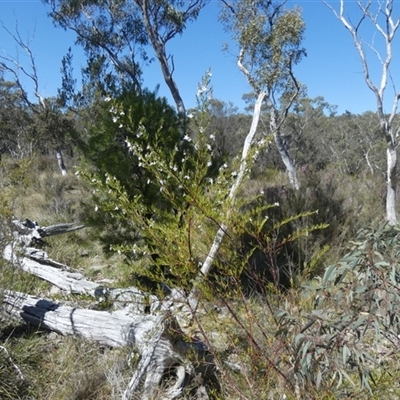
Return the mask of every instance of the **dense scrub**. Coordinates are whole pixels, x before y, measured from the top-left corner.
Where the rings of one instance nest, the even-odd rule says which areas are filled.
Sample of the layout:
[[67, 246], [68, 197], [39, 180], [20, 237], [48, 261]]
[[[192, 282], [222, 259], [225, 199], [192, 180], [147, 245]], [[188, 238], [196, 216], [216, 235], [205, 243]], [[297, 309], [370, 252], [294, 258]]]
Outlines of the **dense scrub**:
[[[355, 178], [344, 173], [334, 173], [328, 168], [304, 178], [308, 189], [296, 194], [276, 183], [286, 178], [282, 175], [269, 185], [260, 179], [252, 179], [244, 186], [242, 195], [257, 202], [256, 209], [267, 213], [271, 219], [259, 234], [256, 251], [249, 258], [240, 254], [242, 240], [228, 241], [216, 264], [218, 272], [206, 283], [204, 313], [200, 310], [194, 330], [206, 340], [218, 363], [221, 373], [221, 391], [218, 396], [225, 399], [264, 397], [266, 392], [276, 397], [284, 391], [289, 398], [336, 398], [354, 396], [358, 398], [377, 397], [390, 392], [393, 398], [398, 398], [396, 345], [397, 341], [397, 251], [399, 234], [396, 229], [379, 226], [380, 217], [371, 211], [381, 208], [382, 200], [370, 194], [375, 177], [367, 174]], [[41, 398], [45, 399], [118, 398], [130, 375], [130, 361], [125, 352], [104, 350], [75, 338], [61, 338], [42, 331], [14, 327], [2, 320], [2, 361], [4, 377], [2, 388], [3, 398]], [[84, 216], [82, 199], [94, 209], [96, 204], [89, 201], [90, 190], [86, 182], [73, 175], [62, 178], [51, 158], [35, 158], [16, 164], [5, 157], [2, 166], [2, 203], [12, 205], [3, 216], [3, 243], [7, 242], [7, 222], [10, 216], [28, 217], [44, 224], [67, 221], [80, 221]], [[149, 264], [140, 261], [125, 261], [117, 254], [107, 259], [101, 245], [87, 229], [64, 237], [53, 237], [44, 245], [51, 256], [99, 280], [107, 278], [122, 284], [135, 284], [131, 271]], [[269, 253], [273, 255], [274, 267], [287, 271], [286, 291], [282, 292], [270, 275], [246, 273], [247, 278], [256, 283], [250, 295], [243, 283], [242, 271], [252, 265], [253, 257]], [[1, 264], [1, 288], [11, 288], [41, 295], [49, 295], [50, 286]], [[255, 225], [263, 215], [254, 215], [254, 207], [243, 205], [243, 211], [236, 216], [236, 232], [255, 231], [248, 223], [250, 212]], [[286, 238], [298, 230], [317, 225], [329, 221], [329, 226], [288, 242]], [[276, 238], [275, 247], [266, 249], [267, 237]], [[194, 232], [193, 241], [198, 242], [201, 232]], [[25, 379], [22, 385], [16, 365]], [[75, 298], [69, 300], [83, 302], [89, 300]], [[284, 223], [291, 215], [299, 217]], [[318, 214], [306, 211], [320, 209]], [[171, 256], [178, 255], [174, 247]], [[200, 254], [207, 248], [199, 247]]]

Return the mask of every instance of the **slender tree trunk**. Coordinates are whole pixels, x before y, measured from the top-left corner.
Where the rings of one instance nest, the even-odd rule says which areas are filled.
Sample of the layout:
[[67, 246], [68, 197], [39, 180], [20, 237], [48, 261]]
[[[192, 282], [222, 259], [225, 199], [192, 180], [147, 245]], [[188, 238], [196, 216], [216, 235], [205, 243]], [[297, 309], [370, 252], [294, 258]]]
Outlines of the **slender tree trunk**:
[[[384, 98], [388, 80], [392, 81], [391, 64], [393, 56], [393, 44], [396, 33], [400, 26], [400, 20], [397, 16], [393, 18], [394, 0], [387, 0], [381, 3], [376, 1], [378, 9], [374, 12], [371, 8], [375, 2], [369, 1], [365, 3], [359, 1], [357, 3], [361, 12], [358, 22], [353, 24], [350, 20], [345, 17], [345, 7], [344, 0], [340, 0], [340, 7], [339, 11], [335, 11], [328, 3], [325, 3], [333, 12], [351, 34], [355, 45], [360, 57], [363, 69], [364, 79], [369, 89], [374, 93], [377, 103], [377, 110], [380, 121], [381, 130], [385, 138], [387, 145], [387, 183], [386, 206], [386, 219], [390, 225], [397, 225], [396, 206], [396, 190], [397, 156], [395, 135], [393, 133], [392, 124], [397, 112], [400, 98], [400, 92], [395, 90], [391, 113], [388, 115], [384, 111]], [[362, 29], [360, 29], [362, 22], [368, 19], [383, 38], [385, 47], [374, 47], [374, 43], [366, 44], [359, 34]], [[368, 47], [368, 51], [376, 54], [378, 61], [381, 65], [381, 77], [379, 81], [379, 85], [374, 84], [371, 78], [369, 63], [367, 57], [368, 54], [364, 51], [364, 44]], [[394, 88], [396, 83], [392, 82]]]
[[67, 175], [67, 170], [65, 166], [62, 152], [60, 148], [58, 146], [56, 149], [56, 156], [58, 165], [60, 169], [61, 173], [63, 176]]
[[289, 179], [291, 185], [295, 190], [299, 190], [300, 186], [297, 175], [295, 164], [289, 153], [287, 145], [283, 139], [279, 128], [276, 121], [276, 110], [271, 106], [270, 117], [270, 127], [273, 134], [275, 143], [280, 156], [285, 166]]
[[152, 26], [149, 15], [148, 9], [149, 5], [147, 0], [142, 0], [142, 2], [138, 2], [142, 10], [143, 19], [145, 27], [150, 39], [153, 48], [159, 61], [165, 82], [169, 89], [176, 105], [178, 113], [182, 118], [186, 115], [186, 111], [183, 100], [181, 96], [177, 85], [173, 78], [173, 67], [171, 68], [169, 64], [165, 49], [165, 44], [162, 40], [158, 35], [157, 29]]
[[393, 137], [394, 136], [390, 134], [387, 136], [391, 139], [387, 141], [387, 184], [386, 207], [386, 216], [387, 220], [390, 225], [397, 225], [396, 206], [396, 195], [397, 179], [396, 175], [397, 171], [397, 152], [395, 143]]
[[[239, 168], [238, 174], [234, 183], [230, 189], [228, 197], [231, 207], [233, 207], [238, 190], [243, 181], [248, 163], [249, 152], [254, 141], [254, 139], [257, 129], [261, 112], [261, 107], [266, 94], [264, 91], [259, 93], [254, 109], [252, 123], [248, 134], [244, 142], [241, 161]], [[197, 277], [196, 282], [188, 297], [189, 309], [190, 310], [186, 311], [189, 322], [191, 321], [193, 311], [198, 307], [199, 298], [201, 294], [196, 283], [200, 283], [208, 274], [225, 236], [227, 227], [225, 223], [222, 223], [215, 236], [213, 243]], [[229, 219], [229, 213], [226, 217]]]

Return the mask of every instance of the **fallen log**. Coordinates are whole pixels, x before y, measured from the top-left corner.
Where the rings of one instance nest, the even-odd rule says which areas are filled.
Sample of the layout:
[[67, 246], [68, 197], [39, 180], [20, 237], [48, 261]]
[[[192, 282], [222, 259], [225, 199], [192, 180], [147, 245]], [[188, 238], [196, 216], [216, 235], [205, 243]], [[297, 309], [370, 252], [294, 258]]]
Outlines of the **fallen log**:
[[4, 312], [11, 317], [17, 318], [24, 322], [64, 335], [77, 335], [83, 338], [95, 341], [106, 346], [115, 347], [143, 343], [153, 329], [159, 325], [162, 317], [148, 314], [142, 315], [128, 315], [124, 310], [118, 310], [114, 312], [97, 311], [60, 304], [47, 299], [34, 296], [19, 292], [5, 291], [3, 299]]
[[[192, 379], [201, 371], [205, 378], [210, 379], [214, 386], [217, 384], [212, 358], [205, 345], [198, 341], [191, 342], [186, 340], [175, 319], [169, 313], [137, 315], [132, 315], [123, 310], [110, 312], [91, 310], [60, 304], [47, 299], [16, 292], [6, 291], [3, 298], [4, 312], [10, 317], [44, 329], [64, 335], [75, 335], [110, 347], [133, 346], [134, 350], [141, 354], [141, 359], [123, 396], [123, 400], [129, 400], [137, 390], [140, 383], [144, 380], [141, 398], [145, 400], [153, 399], [162, 384], [163, 376], [167, 370], [170, 376], [176, 375], [175, 382], [170, 380], [170, 386], [165, 389], [164, 399], [174, 399], [180, 396], [188, 382]], [[196, 361], [195, 366], [185, 362], [188, 354], [195, 357]], [[204, 388], [198, 387], [203, 393]]]
[[30, 247], [25, 250], [28, 256], [22, 256], [18, 255], [24, 250], [19, 250], [19, 247], [14, 244], [7, 245], [3, 253], [3, 258], [24, 271], [49, 282], [68, 293], [93, 295], [99, 286], [97, 283], [86, 280], [84, 276], [77, 272], [70, 272], [70, 268], [60, 263], [57, 263], [47, 257], [46, 253], [40, 250], [35, 250]]
[[[58, 303], [48, 299], [17, 292], [5, 291], [2, 299], [5, 316], [64, 335], [75, 335], [111, 347], [130, 346], [142, 355], [123, 396], [123, 400], [130, 400], [137, 391], [142, 381], [141, 399], [148, 400], [158, 397], [162, 386], [162, 399], [166, 400], [179, 398], [189, 383], [201, 376], [201, 381], [207, 382], [215, 388], [219, 388], [215, 367], [207, 347], [199, 340], [189, 340], [170, 311], [178, 309], [182, 296], [176, 294], [167, 301], [160, 302], [156, 297], [142, 292], [136, 288], [119, 289], [115, 288], [105, 288], [97, 283], [86, 279], [82, 274], [73, 271], [67, 266], [50, 259], [44, 251], [32, 246], [36, 243], [41, 243], [44, 237], [73, 231], [83, 227], [70, 224], [60, 224], [50, 227], [42, 227], [29, 220], [23, 222], [13, 221], [18, 230], [14, 234], [14, 242], [5, 248], [3, 255], [10, 263], [55, 285], [68, 293], [88, 294], [96, 298], [103, 297], [114, 302], [119, 302], [125, 304], [121, 308], [111, 312], [86, 309], [67, 304]], [[196, 383], [198, 398], [208, 399], [207, 391], [204, 383]], [[170, 377], [167, 384], [162, 380], [167, 370]]]

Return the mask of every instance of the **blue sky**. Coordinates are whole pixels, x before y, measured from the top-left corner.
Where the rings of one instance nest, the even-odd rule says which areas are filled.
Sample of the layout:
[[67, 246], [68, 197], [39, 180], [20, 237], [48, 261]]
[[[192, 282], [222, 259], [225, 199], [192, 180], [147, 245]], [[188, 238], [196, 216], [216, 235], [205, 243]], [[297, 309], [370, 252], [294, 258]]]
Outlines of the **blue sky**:
[[[347, 110], [357, 113], [376, 109], [375, 98], [364, 82], [361, 65], [350, 35], [334, 16], [331, 10], [319, 0], [300, 1], [288, 0], [288, 6], [297, 4], [303, 11], [303, 17], [306, 23], [306, 38], [304, 44], [308, 55], [296, 68], [296, 74], [301, 82], [307, 86], [309, 97], [323, 96], [330, 104], [338, 106], [339, 114]], [[244, 105], [241, 96], [251, 90], [244, 77], [237, 68], [235, 55], [222, 52], [223, 43], [229, 42], [229, 36], [217, 21], [218, 3], [214, 0], [201, 14], [199, 20], [189, 26], [182, 36], [174, 39], [170, 44], [168, 50], [174, 55], [175, 69], [175, 79], [179, 86], [187, 108], [194, 107], [197, 85], [208, 68], [211, 68], [214, 97], [228, 102], [230, 101], [242, 109]], [[34, 53], [38, 69], [41, 92], [44, 97], [55, 95], [60, 84], [60, 73], [61, 59], [71, 45], [73, 49], [77, 79], [80, 66], [85, 65], [80, 48], [74, 45], [74, 34], [53, 26], [51, 19], [46, 15], [47, 9], [39, 0], [0, 0], [0, 19], [9, 30], [14, 31], [16, 23], [23, 39], [31, 40], [30, 46]], [[171, 98], [162, 78], [159, 65], [155, 62], [144, 70], [145, 85], [152, 90], [160, 83], [159, 94]], [[16, 47], [11, 38], [4, 30], [0, 28], [0, 51], [14, 57], [17, 53]], [[367, 40], [377, 40], [373, 31], [365, 30], [364, 35]], [[22, 63], [28, 61], [20, 50], [19, 58]], [[350, 13], [354, 11], [355, 1], [350, 1], [349, 6]], [[396, 67], [398, 75], [392, 77], [400, 83], [400, 69]], [[378, 76], [373, 69], [372, 77]], [[387, 96], [392, 99], [391, 91]], [[338, 6], [338, 1], [331, 3]], [[400, 44], [396, 47], [400, 51]]]

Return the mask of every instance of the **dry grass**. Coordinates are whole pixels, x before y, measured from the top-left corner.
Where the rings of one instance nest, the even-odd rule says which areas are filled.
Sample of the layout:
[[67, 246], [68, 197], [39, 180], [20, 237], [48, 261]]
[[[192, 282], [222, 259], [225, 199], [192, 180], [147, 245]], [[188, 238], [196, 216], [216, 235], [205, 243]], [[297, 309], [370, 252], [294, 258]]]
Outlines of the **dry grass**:
[[[57, 400], [104, 400], [120, 398], [132, 373], [132, 364], [127, 360], [131, 349], [112, 350], [76, 338], [64, 337], [35, 330], [12, 329], [1, 320], [0, 325], [0, 345], [7, 349], [9, 358], [0, 352], [0, 398], [5, 400], [30, 399]], [[214, 398], [227, 400], [244, 399], [282, 399], [285, 393], [290, 400], [293, 396], [283, 375], [288, 373], [287, 365], [293, 362], [289, 347], [282, 345], [291, 339], [279, 340], [274, 312], [277, 308], [286, 309], [291, 313], [310, 311], [312, 304], [309, 298], [304, 298], [300, 289], [295, 289], [283, 297], [271, 293], [266, 297], [243, 298], [239, 296], [229, 302], [230, 311], [222, 301], [218, 302], [221, 311], [215, 311], [212, 303], [200, 318], [200, 325], [220, 367], [222, 392]], [[17, 218], [29, 218], [43, 225], [65, 222], [81, 222], [82, 210], [82, 199], [90, 200], [90, 189], [74, 175], [62, 177], [50, 159], [42, 163], [33, 161], [27, 169], [12, 163], [2, 170], [1, 192], [0, 201], [11, 205], [13, 215]], [[102, 245], [92, 237], [88, 228], [70, 234], [46, 239], [45, 249], [52, 258], [82, 272], [94, 280], [113, 279], [118, 287], [130, 281], [130, 267], [117, 255], [109, 258], [104, 255]], [[375, 210], [383, 208], [380, 197], [370, 196], [376, 178], [360, 177], [356, 183], [354, 177], [339, 177], [328, 170], [315, 176], [315, 183], [332, 181], [337, 190], [329, 196], [329, 185], [325, 207], [329, 208], [336, 202], [342, 202], [345, 212], [341, 223], [342, 232], [334, 232], [331, 242], [330, 260], [336, 258], [348, 238], [358, 226], [379, 217]], [[48, 294], [49, 285], [27, 274], [10, 269], [5, 263], [0, 263], [0, 288], [14, 289], [37, 295]], [[385, 374], [375, 375], [380, 386], [374, 395], [361, 391], [356, 399], [383, 398], [400, 399], [400, 394], [395, 383], [399, 379], [400, 363], [393, 358], [392, 375]], [[335, 399], [335, 388], [312, 392], [302, 398], [316, 399]], [[253, 180], [242, 189], [251, 195], [259, 194], [265, 185], [261, 180]], [[272, 171], [271, 178], [278, 186], [286, 179], [282, 174]], [[269, 360], [281, 359], [280, 371], [273, 367]], [[19, 367], [24, 378], [22, 382], [13, 363]], [[270, 309], [266, 306], [267, 301], [274, 306]]]

